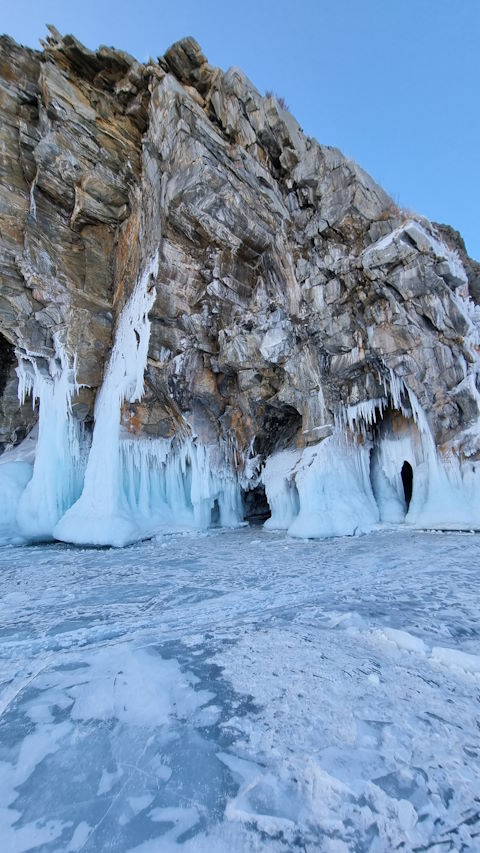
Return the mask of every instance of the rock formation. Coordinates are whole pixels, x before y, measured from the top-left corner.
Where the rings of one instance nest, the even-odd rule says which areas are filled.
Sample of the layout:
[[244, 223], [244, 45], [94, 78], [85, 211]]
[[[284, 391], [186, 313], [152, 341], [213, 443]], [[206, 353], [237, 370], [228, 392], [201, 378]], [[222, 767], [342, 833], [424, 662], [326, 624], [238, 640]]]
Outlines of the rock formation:
[[[263, 98], [240, 70], [212, 68], [193, 38], [176, 43], [158, 60], [142, 64], [121, 51], [103, 47], [94, 52], [52, 28], [41, 53], [19, 46], [7, 37], [0, 38], [0, 448], [0, 504], [6, 503], [4, 542], [55, 536], [70, 541], [122, 544], [167, 526], [239, 523], [244, 517], [273, 515], [267, 523], [301, 535], [331, 535], [370, 529], [380, 522], [408, 522], [422, 526], [480, 528], [480, 484], [476, 467], [480, 442], [478, 381], [480, 265], [467, 256], [461, 237], [450, 228], [401, 211], [363, 170], [336, 150], [305, 136], [295, 119], [273, 97]], [[39, 416], [35, 466], [22, 449]], [[405, 462], [410, 466], [413, 485], [405, 489]], [[87, 532], [101, 515], [95, 534]]]

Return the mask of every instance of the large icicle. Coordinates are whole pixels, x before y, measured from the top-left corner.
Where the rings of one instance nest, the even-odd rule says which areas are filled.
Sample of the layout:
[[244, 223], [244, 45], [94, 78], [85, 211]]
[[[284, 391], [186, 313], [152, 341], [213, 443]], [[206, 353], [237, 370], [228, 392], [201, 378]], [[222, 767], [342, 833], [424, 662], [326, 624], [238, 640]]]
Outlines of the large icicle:
[[[32, 475], [18, 501], [16, 520], [19, 534], [29, 540], [40, 540], [52, 538], [54, 528], [58, 520], [77, 498], [80, 492], [83, 478], [83, 465], [80, 426], [71, 414], [71, 398], [76, 388], [75, 379], [75, 366], [70, 367], [68, 357], [58, 337], [54, 339], [56, 355], [48, 362], [48, 371], [40, 369], [38, 356], [18, 353], [19, 397], [22, 403], [31, 392], [33, 404], [39, 398], [39, 415], [38, 438]], [[22, 479], [26, 478], [25, 462], [19, 461], [11, 464], [22, 466]]]
[[151, 277], [158, 273], [158, 252], [148, 262], [121, 314], [117, 325], [114, 344], [103, 382], [96, 401], [94, 433], [86, 471], [83, 492], [78, 500], [58, 523], [54, 531], [56, 538], [69, 542], [102, 545], [111, 544], [120, 546], [141, 538], [141, 533], [131, 515], [121, 487], [119, 438], [121, 405], [124, 400], [134, 401], [140, 399], [142, 395], [150, 332], [149, 311], [154, 303], [155, 289], [151, 286]]

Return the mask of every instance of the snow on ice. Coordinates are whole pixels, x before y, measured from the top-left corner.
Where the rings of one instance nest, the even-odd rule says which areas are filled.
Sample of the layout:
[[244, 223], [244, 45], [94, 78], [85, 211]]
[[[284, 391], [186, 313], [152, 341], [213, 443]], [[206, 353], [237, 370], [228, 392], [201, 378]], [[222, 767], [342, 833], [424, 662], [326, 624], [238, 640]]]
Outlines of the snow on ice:
[[59, 544], [0, 548], [1, 595], [0, 602], [0, 834], [2, 851], [142, 851], [306, 851], [477, 850], [480, 836], [478, 756], [480, 752], [477, 696], [480, 684], [478, 536], [456, 533], [436, 534], [396, 529], [361, 537], [311, 541], [253, 528], [165, 536], [118, 551], [85, 549]]

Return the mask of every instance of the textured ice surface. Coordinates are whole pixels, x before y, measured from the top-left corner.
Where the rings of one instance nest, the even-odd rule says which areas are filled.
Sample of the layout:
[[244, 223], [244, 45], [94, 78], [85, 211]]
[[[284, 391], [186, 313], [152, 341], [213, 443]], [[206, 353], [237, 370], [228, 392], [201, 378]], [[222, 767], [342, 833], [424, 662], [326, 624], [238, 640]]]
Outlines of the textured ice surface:
[[466, 534], [439, 535], [402, 531], [315, 542], [288, 538], [282, 533], [243, 529], [166, 537], [118, 550], [87, 550], [59, 544], [0, 548], [0, 836], [2, 853], [26, 851], [209, 851], [306, 851], [479, 850], [480, 799], [478, 699], [480, 685], [479, 584], [480, 537]]

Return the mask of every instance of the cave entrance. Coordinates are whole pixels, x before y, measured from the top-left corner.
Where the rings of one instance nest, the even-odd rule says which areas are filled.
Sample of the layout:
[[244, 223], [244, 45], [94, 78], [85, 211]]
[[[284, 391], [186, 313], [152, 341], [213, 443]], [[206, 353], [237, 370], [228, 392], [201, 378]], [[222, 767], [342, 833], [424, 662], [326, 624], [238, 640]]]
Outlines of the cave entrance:
[[266, 496], [264, 484], [259, 484], [254, 488], [242, 492], [243, 514], [243, 520], [247, 522], [251, 525], [262, 525], [267, 519], [271, 517], [271, 511]]
[[255, 452], [266, 457], [277, 450], [282, 450], [288, 447], [296, 445], [297, 437], [302, 427], [302, 416], [294, 407], [287, 404], [282, 404], [278, 406], [267, 405], [264, 411], [260, 428], [255, 438]]
[[211, 526], [216, 527], [220, 526], [220, 509], [218, 499], [215, 499], [213, 505], [211, 509]]
[[403, 463], [401, 471], [401, 477], [403, 486], [404, 494], [407, 510], [408, 513], [413, 491], [413, 470], [411, 465], [406, 459]]
[[15, 351], [15, 347], [0, 332], [0, 397], [3, 393], [13, 366], [16, 362]]

